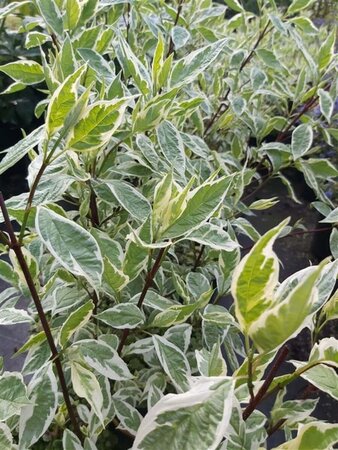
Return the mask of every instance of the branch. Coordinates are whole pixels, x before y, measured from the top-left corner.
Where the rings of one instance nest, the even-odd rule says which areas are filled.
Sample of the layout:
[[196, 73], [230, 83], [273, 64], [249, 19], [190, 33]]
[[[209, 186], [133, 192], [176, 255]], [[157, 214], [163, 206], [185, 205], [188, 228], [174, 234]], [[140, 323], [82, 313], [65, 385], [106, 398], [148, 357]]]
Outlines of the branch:
[[[229, 87], [226, 92], [218, 108], [211, 118], [203, 134], [205, 137], [215, 122], [221, 112], [221, 110], [223, 114], [229, 107], [229, 105], [228, 104], [225, 108], [223, 112], [222, 109], [225, 103], [226, 102], [231, 91], [230, 87]], [[251, 60], [254, 55], [255, 51], [262, 40], [265, 36], [265, 35], [272, 29], [268, 30], [269, 24], [270, 23], [268, 23], [263, 30], [259, 35], [258, 38], [249, 54], [246, 58], [242, 63], [239, 69], [239, 73], [241, 73], [245, 67]]]
[[[176, 26], [179, 20], [180, 15], [183, 7], [183, 4], [184, 0], [179, 0], [179, 2], [176, 16], [174, 24], [174, 26]], [[171, 36], [170, 35], [169, 50], [168, 48], [167, 59], [174, 51], [174, 44]]]
[[48, 321], [42, 306], [36, 287], [21, 249], [21, 245], [17, 239], [11, 222], [9, 216], [2, 193], [0, 191], [0, 205], [7, 231], [10, 238], [10, 246], [14, 251], [25, 278], [28, 287], [35, 306], [44, 332], [52, 354], [52, 360], [55, 365], [64, 399], [74, 431], [80, 440], [83, 441], [83, 437], [70, 400], [70, 397], [58, 351], [55, 344]]
[[[155, 276], [167, 251], [169, 247], [165, 247], [160, 249], [159, 253], [151, 270], [147, 274], [144, 286], [137, 304], [138, 308], [141, 308], [144, 300], [149, 289], [152, 285]], [[124, 329], [122, 334], [117, 352], [121, 354], [122, 350], [129, 335], [131, 329]]]
[[247, 420], [248, 418], [257, 407], [263, 398], [276, 375], [281, 365], [286, 358], [289, 352], [288, 347], [284, 346], [279, 353], [274, 363], [269, 371], [263, 384], [254, 397], [250, 401], [248, 405], [245, 409], [243, 413], [243, 420]]

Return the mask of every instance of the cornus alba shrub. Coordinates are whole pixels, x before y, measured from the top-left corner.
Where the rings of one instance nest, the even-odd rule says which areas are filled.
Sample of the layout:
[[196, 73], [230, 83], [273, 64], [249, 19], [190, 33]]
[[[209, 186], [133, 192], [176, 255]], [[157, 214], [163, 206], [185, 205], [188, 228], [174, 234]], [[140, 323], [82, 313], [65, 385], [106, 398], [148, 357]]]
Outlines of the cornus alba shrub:
[[[337, 88], [334, 54], [335, 30], [317, 29], [306, 11], [312, 0], [294, 0], [287, 9], [279, 10], [274, 0], [259, 1], [259, 16], [245, 11], [238, 0], [226, 0], [226, 6], [202, 0], [172, 2], [135, 0], [36, 0], [10, 3], [0, 10], [0, 17], [8, 22], [15, 14], [18, 31], [26, 34], [26, 48], [41, 47], [40, 61], [20, 60], [1, 66], [0, 70], [14, 80], [7, 93], [33, 86], [47, 95], [36, 107], [36, 115], [44, 118], [44, 124], [5, 152], [0, 167], [2, 174], [27, 154], [31, 160], [28, 170], [29, 192], [1, 201], [2, 220], [0, 275], [10, 286], [1, 293], [0, 324], [30, 323], [31, 336], [17, 353], [27, 352], [22, 372], [3, 372], [0, 377], [0, 445], [1, 449], [60, 448], [67, 450], [99, 450], [118, 428], [130, 437], [130, 449], [249, 450], [266, 448], [266, 439], [278, 429], [285, 430], [285, 442], [278, 449], [329, 449], [338, 441], [338, 425], [318, 421], [311, 415], [318, 401], [303, 397], [285, 400], [288, 385], [300, 376], [337, 400], [338, 340], [334, 337], [321, 339], [320, 331], [327, 322], [338, 317], [337, 294], [333, 294], [338, 267], [334, 257], [301, 270], [279, 284], [279, 260], [273, 249], [274, 241], [293, 233], [294, 226], [287, 217], [262, 236], [249, 221], [254, 212], [274, 206], [279, 198], [265, 198], [252, 202], [251, 196], [267, 179], [280, 178], [295, 201], [299, 201], [283, 169], [290, 167], [301, 172], [318, 199], [313, 204], [332, 231], [330, 240], [333, 256], [337, 258], [338, 212], [327, 194], [337, 170], [328, 160], [318, 158], [314, 137], [332, 147], [337, 136], [333, 114]], [[287, 341], [306, 327], [311, 331], [312, 348], [306, 361], [291, 361], [282, 377], [277, 370], [288, 357]], [[241, 254], [238, 238], [241, 234], [252, 240], [252, 247]], [[272, 395], [275, 403], [268, 415], [259, 411], [262, 402]], [[21, 296], [31, 299], [27, 311], [16, 306]], [[220, 304], [230, 292], [233, 303], [229, 310]], [[32, 16], [20, 17], [20, 7], [29, 5]], [[319, 104], [319, 114], [311, 113]]]

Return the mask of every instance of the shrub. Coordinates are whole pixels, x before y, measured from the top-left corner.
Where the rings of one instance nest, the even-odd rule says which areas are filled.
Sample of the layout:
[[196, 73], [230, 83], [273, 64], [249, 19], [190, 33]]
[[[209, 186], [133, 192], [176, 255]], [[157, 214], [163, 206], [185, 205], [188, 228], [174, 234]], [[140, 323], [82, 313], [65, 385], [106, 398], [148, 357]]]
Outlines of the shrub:
[[[225, 20], [226, 7], [204, 0], [182, 2], [103, 0], [35, 0], [35, 15], [25, 20], [26, 46], [41, 48], [41, 63], [23, 59], [1, 66], [0, 70], [14, 80], [14, 88], [29, 85], [46, 93], [35, 114], [44, 116], [44, 124], [6, 151], [0, 165], [1, 174], [28, 154], [31, 160], [28, 172], [29, 192], [0, 202], [5, 231], [1, 233], [1, 252], [10, 257], [0, 261], [0, 276], [12, 286], [1, 293], [0, 324], [31, 323], [31, 337], [17, 353], [27, 352], [22, 372], [3, 372], [0, 378], [0, 440], [4, 448], [29, 449], [48, 440], [52, 448], [93, 450], [102, 448], [104, 428], [120, 429], [131, 438], [132, 449], [265, 449], [267, 437], [284, 428], [286, 441], [278, 449], [326, 449], [338, 442], [338, 425], [321, 422], [311, 416], [317, 400], [285, 398], [288, 385], [300, 376], [337, 400], [338, 340], [319, 336], [324, 325], [337, 317], [337, 294], [333, 294], [338, 263], [329, 259], [304, 269], [279, 283], [279, 260], [273, 249], [274, 241], [301, 232], [287, 218], [261, 236], [250, 222], [251, 215], [276, 204], [279, 198], [248, 199], [269, 179], [280, 178], [295, 201], [299, 201], [283, 169], [292, 168], [302, 173], [318, 198], [313, 204], [332, 231], [330, 240], [333, 257], [337, 257], [337, 210], [329, 193], [338, 171], [331, 162], [320, 158], [314, 137], [333, 147], [338, 132], [334, 127], [334, 101], [337, 89], [334, 54], [335, 30], [317, 29], [306, 14], [310, 0], [294, 0], [287, 10], [278, 10], [274, 0], [260, 2], [260, 16], [245, 11], [238, 0], [225, 1], [236, 14]], [[311, 331], [312, 348], [307, 361], [291, 361], [292, 369], [280, 377], [278, 370], [289, 354], [286, 343], [306, 327]], [[262, 401], [273, 395], [276, 399], [268, 418], [258, 410]], [[14, 2], [0, 10], [2, 19], [30, 2]], [[252, 247], [240, 254], [239, 235], [252, 239]], [[27, 311], [15, 307], [22, 294], [32, 299]], [[231, 293], [233, 304], [229, 310], [222, 305], [222, 298]], [[19, 223], [19, 231], [15, 233], [11, 221]], [[311, 111], [319, 103], [318, 115]]]

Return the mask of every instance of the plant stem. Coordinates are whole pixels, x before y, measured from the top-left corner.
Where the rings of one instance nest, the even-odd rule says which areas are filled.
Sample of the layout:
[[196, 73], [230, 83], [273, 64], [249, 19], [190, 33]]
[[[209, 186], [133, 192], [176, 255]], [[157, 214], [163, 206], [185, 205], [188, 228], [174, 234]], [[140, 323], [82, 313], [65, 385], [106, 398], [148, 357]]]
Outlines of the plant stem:
[[205, 245], [202, 245], [198, 254], [196, 258], [194, 266], [192, 271], [195, 271], [199, 265], [205, 249]]
[[[262, 40], [266, 35], [272, 28], [269, 31], [269, 22], [260, 33], [252, 49], [241, 65], [238, 73], [241, 73], [248, 63], [250, 62], [254, 55], [255, 51]], [[230, 86], [226, 92], [218, 108], [211, 118], [202, 136], [206, 136], [218, 117], [225, 103], [226, 102], [231, 91]], [[227, 105], [222, 113], [228, 109], [229, 105]]]
[[245, 346], [248, 362], [248, 374], [247, 385], [249, 390], [251, 402], [255, 401], [254, 400], [254, 395], [253, 374], [253, 352], [251, 348], [250, 347], [250, 340], [248, 335], [245, 335]]
[[[182, 10], [184, 0], [179, 0], [179, 2], [176, 17], [174, 22], [174, 26], [176, 26], [179, 20], [180, 15]], [[174, 43], [172, 38], [170, 35], [169, 50], [168, 48], [167, 59], [174, 51]]]
[[[146, 276], [145, 283], [139, 299], [137, 304], [138, 308], [141, 308], [144, 300], [149, 289], [152, 285], [155, 276], [161, 265], [163, 259], [169, 248], [169, 246], [160, 249], [160, 250], [153, 266]], [[124, 329], [121, 337], [118, 349], [118, 353], [121, 354], [122, 350], [129, 335], [131, 329]]]
[[36, 308], [43, 329], [52, 354], [52, 360], [55, 365], [64, 399], [74, 431], [81, 441], [83, 441], [83, 437], [70, 400], [70, 397], [63, 370], [59, 354], [54, 341], [49, 324], [41, 303], [36, 287], [21, 249], [21, 244], [17, 239], [11, 222], [9, 216], [2, 193], [0, 191], [0, 205], [4, 220], [10, 239], [10, 245], [13, 250], [14, 251], [25, 278], [28, 287]]
[[263, 384], [254, 397], [250, 401], [248, 405], [245, 409], [243, 413], [243, 420], [247, 420], [248, 418], [257, 407], [263, 398], [272, 382], [278, 371], [281, 365], [287, 357], [289, 350], [285, 345], [279, 353], [274, 363], [269, 371]]

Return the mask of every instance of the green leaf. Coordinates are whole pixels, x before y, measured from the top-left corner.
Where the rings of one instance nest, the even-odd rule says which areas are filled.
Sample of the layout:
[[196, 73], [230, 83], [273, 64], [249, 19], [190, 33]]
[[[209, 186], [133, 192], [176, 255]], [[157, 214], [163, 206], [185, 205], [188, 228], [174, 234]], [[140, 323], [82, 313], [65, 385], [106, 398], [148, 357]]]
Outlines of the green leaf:
[[227, 193], [231, 185], [232, 177], [224, 177], [217, 180], [211, 181], [207, 181], [190, 193], [189, 194], [186, 203], [185, 208], [180, 216], [163, 232], [162, 237], [165, 238], [172, 238], [180, 236], [197, 228], [210, 218], [219, 207]]
[[3, 308], [3, 306], [0, 310], [0, 325], [9, 325], [21, 323], [29, 323], [34, 322], [34, 321], [25, 310], [22, 310], [10, 307], [8, 308]]
[[66, 0], [64, 6], [65, 11], [64, 22], [64, 29], [72, 32], [72, 31], [76, 30], [77, 25], [80, 19], [81, 14], [82, 4], [79, 0]]
[[103, 408], [103, 396], [100, 385], [98, 381], [93, 372], [82, 365], [75, 361], [71, 361], [71, 378], [74, 391], [80, 398], [84, 398], [90, 405], [96, 415], [100, 420], [103, 424], [102, 406]]
[[151, 214], [151, 206], [147, 199], [137, 190], [129, 184], [123, 181], [117, 180], [110, 180], [103, 183], [94, 185], [99, 197], [100, 197], [106, 202], [110, 204], [112, 200], [111, 194], [113, 195], [123, 208], [129, 212], [133, 219], [143, 221]]
[[326, 450], [333, 447], [332, 446], [338, 442], [338, 425], [316, 421], [317, 422], [312, 422], [299, 426], [297, 437], [277, 447], [275, 450]]
[[335, 259], [338, 259], [338, 229], [334, 227], [330, 235], [330, 249], [332, 254]]
[[63, 347], [70, 343], [70, 339], [73, 334], [78, 330], [82, 328], [89, 320], [92, 314], [94, 306], [93, 302], [91, 300], [86, 303], [71, 313], [67, 318], [61, 328], [60, 335], [60, 345]]
[[210, 377], [195, 381], [190, 390], [182, 394], [168, 394], [151, 408], [138, 429], [132, 450], [158, 450], [160, 441], [162, 448], [168, 450], [182, 449], [197, 450], [210, 450], [218, 448], [228, 427], [231, 413], [233, 398], [233, 379], [224, 377]]
[[20, 414], [21, 409], [26, 406], [30, 404], [30, 402], [27, 396], [27, 390], [23, 380], [22, 375], [16, 372], [4, 372], [0, 377], [0, 421], [3, 422], [15, 415]]
[[145, 323], [145, 318], [144, 314], [136, 305], [129, 303], [122, 303], [109, 308], [104, 311], [95, 317], [100, 320], [112, 327], [118, 329], [124, 329], [126, 328], [131, 329], [136, 328]]
[[184, 28], [180, 26], [174, 26], [171, 31], [171, 35], [174, 45], [175, 49], [177, 50], [183, 47], [184, 47], [191, 37], [190, 33]]
[[319, 50], [319, 58], [318, 65], [320, 70], [323, 70], [327, 68], [331, 62], [334, 56], [335, 52], [335, 49], [336, 33], [334, 28], [322, 45]]
[[210, 223], [206, 223], [184, 237], [184, 239], [196, 242], [202, 245], [205, 245], [216, 250], [221, 250], [230, 252], [239, 247], [239, 244], [230, 238], [229, 234], [220, 227], [217, 226]]
[[326, 119], [329, 124], [331, 119], [331, 118], [334, 108], [334, 104], [332, 99], [329, 93], [323, 89], [319, 89], [318, 91], [320, 108], [322, 113]]
[[169, 82], [171, 87], [189, 84], [196, 79], [198, 75], [206, 70], [208, 66], [214, 62], [225, 48], [228, 42], [228, 39], [222, 39], [192, 52], [187, 56], [179, 60], [175, 63], [171, 72]]
[[63, 31], [63, 23], [62, 16], [57, 4], [54, 0], [34, 0], [42, 16], [46, 23], [51, 29], [56, 34], [62, 35]]
[[15, 271], [14, 267], [5, 261], [4, 260], [0, 260], [0, 279], [4, 280], [5, 282], [10, 284], [14, 286], [17, 286], [19, 282], [19, 277], [17, 273]]
[[77, 151], [87, 151], [94, 150], [103, 146], [106, 145], [114, 133], [120, 125], [123, 119], [124, 112], [131, 98], [122, 98], [109, 101], [99, 101], [88, 107], [80, 119], [74, 127], [69, 137], [67, 144], [70, 149]]
[[152, 337], [157, 356], [165, 373], [168, 375], [175, 387], [179, 392], [183, 392], [189, 389], [189, 378], [191, 374], [189, 364], [183, 352], [179, 348], [163, 337], [155, 335]]
[[51, 39], [49, 36], [43, 33], [34, 31], [29, 33], [28, 32], [25, 42], [25, 48], [29, 49], [32, 48], [41, 46], [45, 43], [50, 41]]
[[120, 33], [119, 36], [119, 44], [118, 51], [117, 55], [120, 63], [125, 73], [125, 77], [132, 76], [133, 80], [134, 80], [136, 85], [142, 94], [147, 95], [152, 89], [152, 84], [149, 73], [147, 69], [144, 65], [136, 56], [133, 52], [129, 45]]
[[288, 14], [294, 14], [294, 13], [306, 8], [311, 5], [314, 1], [315, 0], [293, 0], [287, 11]]
[[306, 322], [312, 311], [312, 306], [316, 301], [318, 294], [315, 286], [327, 261], [324, 261], [306, 276], [303, 279], [290, 293], [285, 299], [262, 312], [255, 322], [252, 323], [249, 329], [249, 334], [258, 350], [265, 352], [275, 349], [291, 338], [297, 335], [306, 324]]
[[221, 350], [220, 345], [215, 343], [210, 351], [204, 348], [200, 351], [195, 349], [195, 355], [199, 372], [202, 376], [211, 377], [221, 376], [225, 376], [227, 372], [227, 368]]
[[21, 411], [19, 425], [19, 449], [23, 450], [30, 447], [39, 440], [42, 435], [46, 432], [54, 419], [58, 403], [58, 391], [57, 382], [51, 364], [50, 365], [46, 373], [35, 378], [30, 382], [28, 390], [30, 399], [32, 404], [24, 407]]
[[244, 10], [244, 9], [239, 0], [224, 0], [227, 5], [233, 10], [237, 12], [243, 12]]
[[166, 328], [171, 326], [175, 324], [180, 324], [186, 321], [195, 311], [202, 306], [197, 302], [187, 305], [173, 305], [161, 312], [156, 315], [153, 319], [149, 326], [154, 327], [162, 328]]
[[131, 374], [127, 365], [118, 354], [116, 350], [104, 342], [90, 339], [80, 341], [75, 344], [80, 350], [82, 356], [87, 365], [96, 370], [100, 374], [112, 380], [121, 381], [133, 378], [132, 374]]
[[299, 158], [304, 155], [308, 152], [312, 145], [313, 139], [313, 131], [311, 125], [307, 124], [301, 124], [293, 131], [292, 136], [291, 148], [294, 160], [300, 159]]
[[64, 450], [83, 450], [83, 448], [79, 439], [74, 433], [67, 429], [64, 430], [62, 441], [63, 449]]
[[123, 273], [124, 272], [117, 267], [106, 257], [103, 258], [104, 264], [104, 270], [102, 278], [102, 289], [109, 294], [114, 295], [121, 290], [127, 285], [129, 281], [129, 277]]
[[26, 5], [31, 3], [31, 0], [27, 0], [29, 1], [15, 1], [5, 5], [4, 7], [0, 8], [0, 20], [4, 19], [6, 16], [10, 14], [17, 9], [22, 7]]
[[4, 423], [0, 423], [0, 448], [4, 450], [16, 450], [18, 446], [14, 446], [13, 441], [13, 436], [12, 436], [10, 428]]
[[326, 218], [320, 221], [320, 222], [325, 223], [337, 223], [338, 221], [338, 207], [336, 208], [328, 214]]
[[43, 69], [41, 65], [34, 61], [28, 60], [23, 61], [17, 61], [0, 66], [0, 72], [4, 73], [16, 81], [28, 85], [33, 85], [42, 82], [45, 78]]
[[231, 290], [235, 301], [235, 308], [237, 320], [241, 326], [242, 330], [247, 330], [250, 326], [272, 303], [274, 290], [278, 282], [279, 266], [277, 257], [272, 249], [273, 244], [288, 222], [288, 218], [276, 227], [270, 230], [263, 236], [258, 241], [251, 250], [241, 261], [234, 271]]
[[167, 121], [164, 121], [158, 126], [157, 131], [157, 136], [160, 147], [165, 157], [172, 167], [180, 174], [184, 176], [186, 161], [184, 149], [183, 141], [179, 132], [173, 124]]
[[107, 83], [111, 83], [115, 77], [114, 72], [112, 68], [104, 58], [100, 54], [93, 50], [88, 48], [78, 48], [77, 51], [81, 57], [88, 65], [91, 68], [96, 72], [98, 80], [102, 82], [103, 79]]
[[113, 402], [114, 410], [118, 419], [120, 423], [121, 428], [127, 430], [130, 434], [134, 436], [139, 428], [142, 418], [141, 414], [139, 412], [136, 408], [126, 401], [119, 399], [117, 395], [113, 397]]
[[81, 79], [86, 69], [84, 66], [67, 77], [64, 81], [55, 91], [50, 100], [47, 111], [46, 120], [46, 127], [48, 135], [51, 136], [56, 131], [63, 127], [65, 122], [65, 118], [75, 105], [78, 97], [77, 93]]
[[38, 206], [36, 216], [36, 230], [44, 244], [61, 265], [72, 273], [78, 275], [83, 276], [95, 287], [100, 286], [103, 269], [102, 257], [97, 243], [90, 233], [74, 222], [59, 215], [48, 209]]

